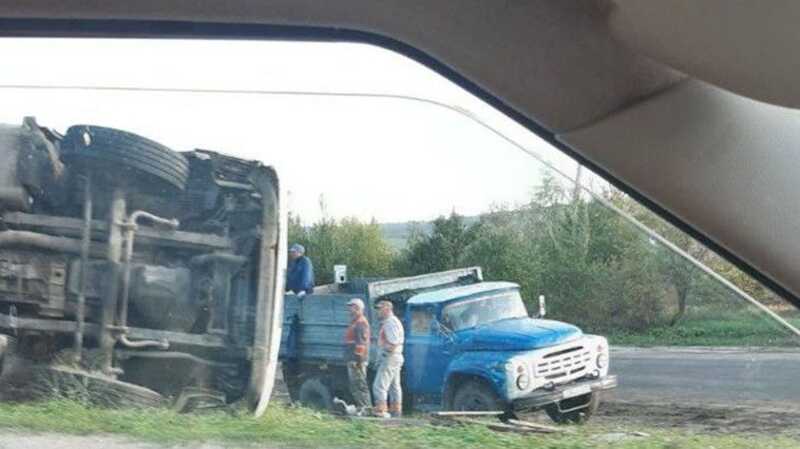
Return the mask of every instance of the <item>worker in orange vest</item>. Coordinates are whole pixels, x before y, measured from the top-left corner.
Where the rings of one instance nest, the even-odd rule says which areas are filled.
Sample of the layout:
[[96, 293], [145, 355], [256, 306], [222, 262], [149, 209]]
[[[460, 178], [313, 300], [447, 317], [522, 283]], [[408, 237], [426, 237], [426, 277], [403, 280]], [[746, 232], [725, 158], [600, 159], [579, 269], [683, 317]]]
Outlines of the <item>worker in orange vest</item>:
[[367, 382], [367, 367], [369, 360], [370, 328], [364, 313], [364, 303], [361, 299], [353, 298], [347, 304], [352, 320], [345, 333], [346, 355], [350, 390], [356, 406], [362, 414], [365, 409], [370, 407], [371, 403], [369, 388]]

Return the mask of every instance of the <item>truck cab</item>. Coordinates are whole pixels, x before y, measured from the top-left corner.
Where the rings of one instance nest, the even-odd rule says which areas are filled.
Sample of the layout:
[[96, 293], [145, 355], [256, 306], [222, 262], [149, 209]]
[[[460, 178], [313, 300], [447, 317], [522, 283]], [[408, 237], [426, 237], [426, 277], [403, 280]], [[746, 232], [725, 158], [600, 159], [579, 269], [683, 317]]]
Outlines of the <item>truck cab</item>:
[[615, 387], [616, 379], [608, 374], [608, 345], [605, 337], [584, 335], [579, 328], [563, 322], [529, 317], [517, 284], [506, 282], [483, 282], [470, 285], [452, 287], [420, 294], [409, 299], [404, 319], [406, 330], [404, 381], [418, 405], [440, 403], [445, 409], [470, 411], [491, 410], [514, 412], [544, 408], [555, 421], [576, 421], [584, 419], [596, 409], [598, 402], [597, 393]]
[[[616, 387], [616, 377], [609, 375], [609, 348], [605, 337], [584, 334], [579, 328], [566, 323], [529, 316], [517, 284], [506, 282], [483, 282], [480, 268], [474, 267], [427, 275], [379, 281], [358, 281], [301, 298], [286, 295], [281, 356], [284, 377], [292, 399], [311, 406], [328, 407], [334, 397], [349, 399], [344, 353], [343, 334], [350, 321], [345, 303], [355, 297], [364, 299], [368, 306], [366, 312], [376, 337], [380, 325], [372, 307], [379, 299], [390, 299], [404, 326], [406, 335], [402, 378], [406, 406], [419, 410], [500, 411], [509, 414], [543, 408], [555, 422], [580, 422], [588, 418], [598, 408], [600, 392]], [[374, 341], [370, 361], [370, 379], [377, 367]]]

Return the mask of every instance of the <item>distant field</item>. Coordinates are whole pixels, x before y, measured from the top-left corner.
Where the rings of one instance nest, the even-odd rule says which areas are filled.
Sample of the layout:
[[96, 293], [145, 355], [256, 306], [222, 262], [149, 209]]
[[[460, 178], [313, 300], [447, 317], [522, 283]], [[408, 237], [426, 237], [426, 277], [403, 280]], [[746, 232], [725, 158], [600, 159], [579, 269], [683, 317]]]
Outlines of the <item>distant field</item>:
[[[383, 237], [394, 249], [399, 250], [405, 248], [412, 229], [415, 227], [425, 233], [430, 233], [433, 227], [432, 222], [428, 221], [408, 221], [410, 222], [384, 223], [379, 224]], [[480, 216], [467, 216], [462, 218], [464, 225], [470, 225], [479, 221]]]
[[432, 228], [432, 222], [401, 222], [399, 223], [380, 223], [381, 232], [385, 240], [396, 250], [401, 250], [406, 247], [406, 244], [411, 232], [412, 227], [416, 226], [425, 233], [429, 233]]
[[[671, 327], [666, 326], [649, 329], [643, 332], [618, 331], [607, 333], [611, 343], [617, 345], [644, 346], [753, 346], [800, 347], [800, 339], [773, 321], [766, 318], [747, 313], [729, 313], [719, 312], [716, 317], [712, 312], [699, 317], [690, 317]], [[788, 322], [800, 328], [800, 317], [786, 317]]]

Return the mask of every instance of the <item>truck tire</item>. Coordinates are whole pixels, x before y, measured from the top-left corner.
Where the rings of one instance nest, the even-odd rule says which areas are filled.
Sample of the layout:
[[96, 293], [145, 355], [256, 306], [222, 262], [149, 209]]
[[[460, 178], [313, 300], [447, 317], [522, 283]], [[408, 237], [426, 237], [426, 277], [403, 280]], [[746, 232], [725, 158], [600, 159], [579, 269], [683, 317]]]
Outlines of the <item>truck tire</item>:
[[[569, 424], [567, 423], [580, 424], [585, 423], [597, 410], [599, 406], [599, 395], [595, 393], [591, 393], [580, 396], [560, 401], [559, 403], [550, 404], [545, 407], [545, 411], [552, 421], [561, 424]], [[565, 412], [561, 410], [569, 410], [585, 404], [587, 405], [582, 408]]]
[[303, 405], [312, 408], [323, 410], [329, 410], [332, 406], [333, 395], [330, 389], [326, 384], [321, 377], [310, 377], [305, 379], [300, 386], [298, 393], [299, 402]]
[[124, 181], [127, 173], [146, 177], [148, 182], [139, 184], [146, 185], [154, 183], [148, 187], [157, 189], [167, 187], [181, 191], [185, 189], [189, 173], [189, 163], [183, 155], [149, 139], [124, 131], [92, 125], [76, 125], [69, 128], [61, 144], [61, 156], [65, 163], [78, 165], [84, 168], [102, 173], [105, 168], [113, 175], [105, 178], [111, 182]]
[[506, 411], [507, 407], [490, 386], [483, 382], [477, 381], [467, 381], [458, 388], [453, 396], [452, 403], [452, 409], [456, 411]]

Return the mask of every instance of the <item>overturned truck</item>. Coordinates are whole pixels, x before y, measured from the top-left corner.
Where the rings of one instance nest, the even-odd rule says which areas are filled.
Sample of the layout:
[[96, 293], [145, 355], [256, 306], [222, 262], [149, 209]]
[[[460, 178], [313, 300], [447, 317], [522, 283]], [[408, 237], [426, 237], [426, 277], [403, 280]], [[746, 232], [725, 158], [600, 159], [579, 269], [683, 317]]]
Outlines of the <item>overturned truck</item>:
[[130, 132], [90, 125], [73, 125], [62, 135], [26, 117], [21, 126], [0, 125], [0, 374], [0, 387], [37, 388], [36, 382], [49, 382], [47, 388], [56, 390], [70, 383], [129, 402], [159, 403], [171, 400], [182, 409], [195, 401], [227, 403], [245, 400], [258, 414], [264, 411], [271, 392], [280, 336], [282, 278], [279, 274], [285, 252], [278, 179], [272, 168], [205, 150], [178, 152]]

